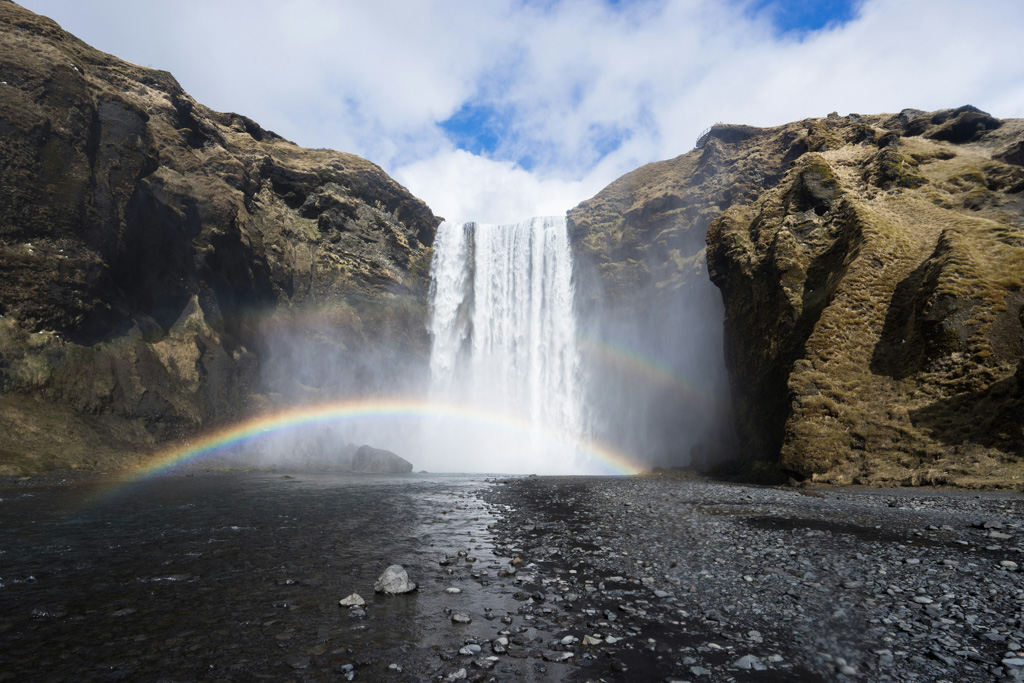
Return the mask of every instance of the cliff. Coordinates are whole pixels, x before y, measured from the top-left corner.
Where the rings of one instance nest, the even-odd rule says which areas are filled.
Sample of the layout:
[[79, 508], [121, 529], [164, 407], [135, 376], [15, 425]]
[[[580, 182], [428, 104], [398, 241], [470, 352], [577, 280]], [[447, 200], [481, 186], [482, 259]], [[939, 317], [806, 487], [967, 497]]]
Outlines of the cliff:
[[704, 287], [702, 239], [706, 236], [707, 274], [720, 291], [724, 309], [724, 356], [740, 453], [749, 469], [832, 483], [997, 485], [1021, 486], [1024, 439], [1024, 120], [999, 120], [970, 106], [929, 113], [907, 109], [897, 115], [826, 117], [769, 128], [716, 124], [688, 155], [638, 168], [571, 212], [576, 249], [592, 266], [592, 282], [581, 283], [592, 297], [624, 308], [649, 306], [651, 289], [684, 291]]
[[[151, 445], [273, 406], [276, 400], [317, 400], [343, 385], [350, 394], [401, 378], [380, 376], [378, 368], [390, 366], [397, 375], [428, 353], [425, 319], [431, 245], [439, 218], [374, 164], [350, 154], [300, 148], [241, 115], [215, 112], [194, 101], [168, 73], [133, 65], [89, 47], [49, 20], [3, 0], [0, 13], [0, 251], [0, 469], [11, 472], [70, 466], [110, 468], [126, 464]], [[306, 351], [341, 370], [334, 374], [301, 360]]]

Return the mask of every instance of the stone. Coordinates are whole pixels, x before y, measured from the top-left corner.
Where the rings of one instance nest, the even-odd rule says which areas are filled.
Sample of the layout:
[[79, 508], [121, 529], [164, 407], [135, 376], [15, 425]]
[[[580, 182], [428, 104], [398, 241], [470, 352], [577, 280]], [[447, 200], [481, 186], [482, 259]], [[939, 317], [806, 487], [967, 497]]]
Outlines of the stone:
[[468, 624], [472, 622], [472, 618], [468, 614], [462, 613], [453, 613], [451, 616], [451, 622], [458, 624]]
[[733, 662], [732, 667], [747, 670], [764, 670], [767, 668], [757, 656], [747, 654]]
[[364, 599], [356, 593], [353, 593], [348, 596], [340, 600], [339, 601], [339, 606], [346, 607], [360, 607], [366, 604]]
[[574, 658], [574, 653], [567, 651], [559, 651], [549, 650], [543, 652], [542, 657], [545, 661], [552, 662], [562, 662]]
[[413, 465], [405, 459], [390, 451], [372, 447], [368, 445], [362, 445], [354, 452], [351, 468], [353, 472], [376, 473], [407, 473], [412, 471]]
[[391, 565], [385, 570], [375, 582], [373, 587], [375, 592], [388, 594], [392, 595], [406, 593], [416, 590], [417, 585], [410, 580], [406, 570], [400, 565]]
[[475, 660], [474, 659], [473, 665], [474, 667], [485, 670], [492, 670], [500, 659], [494, 656], [489, 656]]

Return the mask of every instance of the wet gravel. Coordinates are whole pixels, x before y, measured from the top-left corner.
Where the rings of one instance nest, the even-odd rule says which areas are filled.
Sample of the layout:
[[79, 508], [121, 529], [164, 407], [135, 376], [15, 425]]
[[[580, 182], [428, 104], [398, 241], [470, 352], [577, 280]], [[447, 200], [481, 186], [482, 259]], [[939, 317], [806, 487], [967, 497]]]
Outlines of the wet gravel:
[[665, 479], [528, 478], [502, 481], [483, 496], [497, 514], [495, 552], [516, 564], [520, 618], [532, 616], [549, 637], [536, 645], [545, 659], [564, 656], [578, 668], [569, 677], [584, 680], [746, 681], [855, 680], [888, 681], [961, 681], [1020, 680], [1024, 662], [1024, 587], [1018, 570], [1024, 566], [1024, 499], [1019, 494], [924, 490], [844, 490], [811, 491]]

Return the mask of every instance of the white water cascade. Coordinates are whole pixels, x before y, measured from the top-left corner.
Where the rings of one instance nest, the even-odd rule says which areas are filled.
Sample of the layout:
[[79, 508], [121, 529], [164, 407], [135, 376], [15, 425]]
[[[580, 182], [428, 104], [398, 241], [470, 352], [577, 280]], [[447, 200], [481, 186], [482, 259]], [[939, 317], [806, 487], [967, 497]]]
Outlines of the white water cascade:
[[577, 448], [585, 432], [580, 363], [573, 300], [571, 256], [564, 217], [545, 217], [510, 225], [442, 222], [436, 235], [431, 275], [432, 336], [430, 400], [463, 408], [451, 409], [458, 417], [439, 421], [428, 436], [433, 467], [459, 471], [564, 473], [589, 471], [587, 459]]

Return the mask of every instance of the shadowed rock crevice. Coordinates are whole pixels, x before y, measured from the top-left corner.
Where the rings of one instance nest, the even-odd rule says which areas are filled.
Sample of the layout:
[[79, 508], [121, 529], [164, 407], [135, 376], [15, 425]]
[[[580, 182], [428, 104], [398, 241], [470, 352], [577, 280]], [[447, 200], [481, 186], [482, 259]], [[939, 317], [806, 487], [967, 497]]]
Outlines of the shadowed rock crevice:
[[1016, 376], [1010, 376], [981, 390], [962, 393], [910, 411], [910, 418], [915, 426], [926, 431], [934, 438], [953, 449], [956, 454], [966, 458], [996, 458], [1001, 463], [1016, 463], [1024, 449], [1024, 389]]

